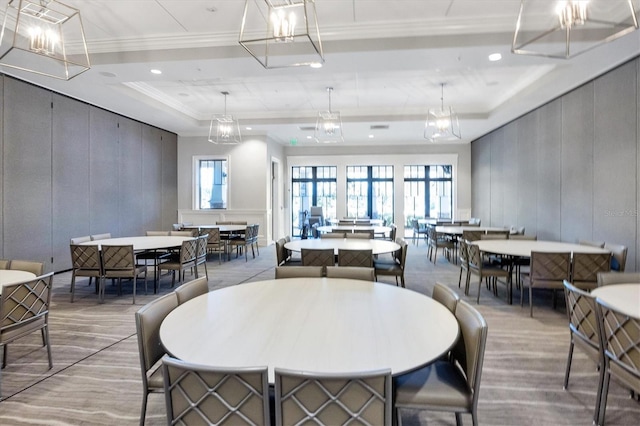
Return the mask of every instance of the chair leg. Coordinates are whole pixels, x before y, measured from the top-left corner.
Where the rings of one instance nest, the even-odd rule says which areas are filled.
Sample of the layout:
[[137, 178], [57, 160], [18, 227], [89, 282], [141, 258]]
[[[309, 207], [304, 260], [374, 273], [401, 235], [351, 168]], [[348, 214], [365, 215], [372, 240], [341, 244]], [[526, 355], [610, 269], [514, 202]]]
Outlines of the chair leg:
[[479, 276], [478, 286], [477, 303], [478, 304], [479, 304], [480, 294], [482, 286], [482, 276]]
[[597, 412], [598, 420], [596, 423], [598, 425], [604, 425], [605, 414], [606, 412], [606, 407], [608, 396], [608, 390], [610, 379], [610, 374], [606, 371], [607, 367], [602, 365], [602, 372], [603, 376], [601, 389], [600, 390], [601, 394], [598, 403], [598, 408]]
[[136, 289], [137, 279], [137, 278], [134, 274], [133, 281], [133, 302], [131, 303], [135, 304]]
[[[72, 303], [74, 302], [75, 284], [75, 269], [73, 273], [72, 271], [72, 277], [70, 289], [71, 295], [70, 302]], [[91, 281], [91, 278], [90, 279]]]
[[569, 349], [567, 362], [566, 367], [563, 389], [566, 390], [568, 386], [569, 379], [571, 366], [572, 362], [572, 358], [574, 346], [573, 337], [571, 337], [570, 345]]
[[144, 426], [145, 422], [148, 396], [148, 392], [145, 388], [145, 395], [143, 396], [141, 412], [140, 417], [140, 426]]
[[456, 422], [456, 426], [462, 426], [463, 423], [462, 422], [461, 413], [457, 412], [455, 414]]
[[529, 297], [530, 313], [530, 317], [533, 317], [533, 313], [532, 296], [532, 288], [530, 284], [529, 289]]
[[0, 368], [4, 369], [6, 367], [8, 351], [7, 348], [8, 348], [8, 344], [4, 344], [3, 349], [3, 356], [2, 367]]
[[45, 345], [47, 349], [47, 353], [48, 359], [49, 369], [52, 369], [53, 364], [52, 363], [51, 347], [49, 339], [48, 325], [46, 325], [42, 330], [43, 340], [46, 341]]

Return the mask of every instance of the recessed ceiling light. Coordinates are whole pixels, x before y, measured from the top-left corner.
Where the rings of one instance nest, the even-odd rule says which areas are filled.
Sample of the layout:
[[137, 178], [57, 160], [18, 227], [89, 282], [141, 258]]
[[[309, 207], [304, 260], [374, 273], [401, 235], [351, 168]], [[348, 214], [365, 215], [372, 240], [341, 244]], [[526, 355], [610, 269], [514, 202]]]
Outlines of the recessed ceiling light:
[[323, 66], [322, 63], [318, 62], [313, 62], [308, 65], [312, 68], [321, 68]]
[[162, 74], [162, 71], [158, 69], [152, 69], [149, 71], [153, 74], [159, 75]]
[[252, 128], [251, 127], [247, 127], [244, 129], [248, 130], [252, 130]]
[[312, 136], [309, 135], [305, 137], [308, 139], [312, 139]]
[[494, 61], [498, 61], [502, 59], [502, 55], [499, 53], [493, 53], [488, 56], [488, 59], [493, 62]]
[[368, 137], [370, 138], [374, 138], [374, 135], [373, 134], [369, 134]]

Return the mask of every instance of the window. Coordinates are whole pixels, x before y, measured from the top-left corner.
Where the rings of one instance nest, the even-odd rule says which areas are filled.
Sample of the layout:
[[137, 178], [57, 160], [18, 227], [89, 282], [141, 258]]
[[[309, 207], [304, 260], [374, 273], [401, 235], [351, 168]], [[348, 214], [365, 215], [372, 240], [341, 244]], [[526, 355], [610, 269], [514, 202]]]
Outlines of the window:
[[308, 166], [296, 166], [292, 168], [292, 220], [293, 236], [299, 236], [302, 226], [307, 218], [306, 215], [312, 206], [319, 206], [323, 208], [323, 212], [324, 218], [336, 218], [337, 168], [333, 166], [322, 167]]
[[393, 166], [347, 166], [347, 217], [361, 218], [368, 217], [372, 219], [382, 219], [386, 223], [393, 223]]
[[216, 158], [194, 158], [195, 168], [195, 210], [222, 209], [227, 209], [227, 183], [228, 179], [227, 166], [227, 160]]
[[429, 166], [422, 165], [418, 166], [404, 166], [404, 208], [406, 224], [410, 227], [411, 219], [416, 218], [430, 217], [440, 219], [452, 219], [452, 165], [447, 165]]

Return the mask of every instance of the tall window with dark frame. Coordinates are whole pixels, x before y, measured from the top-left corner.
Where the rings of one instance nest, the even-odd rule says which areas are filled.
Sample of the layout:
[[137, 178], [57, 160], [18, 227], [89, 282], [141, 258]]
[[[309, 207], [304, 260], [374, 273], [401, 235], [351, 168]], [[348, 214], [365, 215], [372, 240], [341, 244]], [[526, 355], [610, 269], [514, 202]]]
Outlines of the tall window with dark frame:
[[405, 224], [411, 227], [411, 220], [417, 218], [422, 218], [427, 217], [441, 219], [452, 219], [452, 187], [453, 189], [452, 169], [452, 165], [416, 165], [416, 166], [404, 166], [404, 200]]
[[322, 206], [324, 218], [336, 218], [337, 170], [337, 166], [294, 166], [292, 169], [292, 201], [291, 205], [292, 219], [292, 236], [299, 236], [303, 225], [308, 218], [307, 216], [311, 206]]
[[393, 198], [393, 166], [347, 166], [347, 217], [361, 218], [368, 217], [372, 219], [383, 219], [387, 224], [393, 223], [394, 217]]
[[227, 160], [223, 159], [203, 159], [198, 161], [197, 188], [197, 209], [205, 210], [212, 209], [227, 209]]

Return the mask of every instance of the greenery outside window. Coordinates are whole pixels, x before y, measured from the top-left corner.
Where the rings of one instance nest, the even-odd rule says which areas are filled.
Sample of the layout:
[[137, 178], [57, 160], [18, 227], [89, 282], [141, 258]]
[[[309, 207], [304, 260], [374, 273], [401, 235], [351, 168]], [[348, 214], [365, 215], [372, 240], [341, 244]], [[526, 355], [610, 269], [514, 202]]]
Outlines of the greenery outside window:
[[406, 224], [410, 226], [412, 219], [425, 217], [448, 220], [452, 219], [453, 201], [453, 182], [451, 165], [416, 165], [404, 167], [404, 208]]
[[228, 196], [228, 168], [227, 159], [207, 157], [209, 158], [194, 157], [195, 180], [194, 197], [196, 210], [226, 209]]
[[393, 166], [347, 166], [347, 217], [362, 218], [381, 219], [388, 224], [394, 221], [393, 210]]
[[336, 218], [337, 167], [333, 166], [318, 167], [314, 166], [296, 166], [292, 168], [292, 201], [291, 205], [292, 221], [292, 236], [299, 236], [302, 228], [308, 218], [307, 214], [312, 206], [319, 206], [323, 208], [323, 212], [324, 218]]

